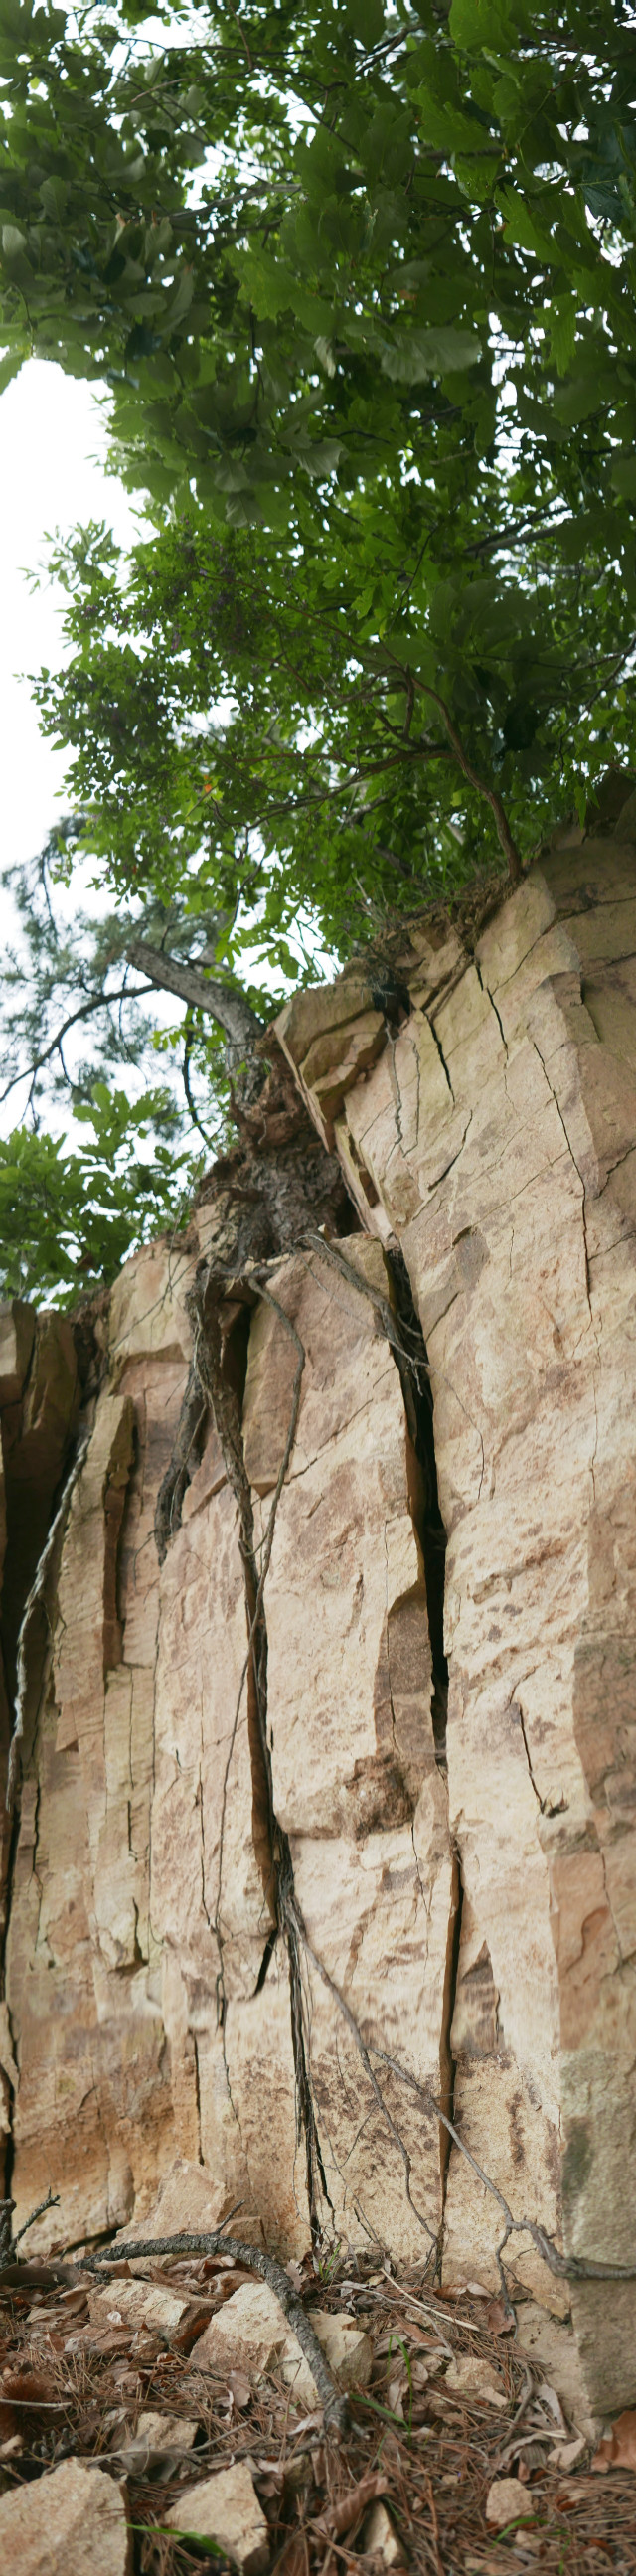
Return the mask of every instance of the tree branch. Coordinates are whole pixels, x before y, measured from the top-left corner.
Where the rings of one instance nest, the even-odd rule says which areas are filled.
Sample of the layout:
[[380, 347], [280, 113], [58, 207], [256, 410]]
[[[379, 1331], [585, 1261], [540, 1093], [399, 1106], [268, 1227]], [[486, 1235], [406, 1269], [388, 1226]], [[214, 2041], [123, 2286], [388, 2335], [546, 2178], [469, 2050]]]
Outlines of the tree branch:
[[244, 995], [237, 989], [216, 979], [208, 978], [194, 967], [141, 940], [131, 940], [127, 952], [129, 960], [158, 990], [166, 990], [215, 1019], [226, 1037], [226, 1067], [229, 1075], [245, 1062], [251, 1070], [245, 1089], [246, 1099], [262, 1088], [263, 1068], [255, 1057], [256, 1040], [263, 1034], [264, 1027]]

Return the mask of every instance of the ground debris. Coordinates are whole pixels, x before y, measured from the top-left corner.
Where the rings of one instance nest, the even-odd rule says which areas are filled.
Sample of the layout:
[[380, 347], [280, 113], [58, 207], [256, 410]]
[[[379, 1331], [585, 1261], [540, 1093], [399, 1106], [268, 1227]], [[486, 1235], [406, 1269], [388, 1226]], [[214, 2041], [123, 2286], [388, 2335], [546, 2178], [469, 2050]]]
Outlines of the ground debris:
[[[98, 2470], [124, 2494], [130, 2527], [131, 2576], [193, 2576], [207, 2554], [194, 2538], [197, 2492], [214, 2499], [214, 2477], [236, 2468], [249, 2477], [263, 2526], [260, 2564], [280, 2576], [366, 2576], [392, 2565], [423, 2576], [488, 2576], [503, 2568], [518, 2576], [536, 2564], [546, 2576], [636, 2576], [636, 2481], [612, 2435], [603, 2446], [605, 2476], [594, 2474], [590, 2444], [565, 2420], [557, 2398], [476, 2283], [451, 2301], [433, 2290], [422, 2266], [397, 2272], [377, 2257], [349, 2254], [346, 2263], [331, 2254], [294, 2264], [294, 2283], [309, 2317], [318, 2311], [359, 2330], [374, 2350], [370, 2378], [349, 2395], [350, 2428], [338, 2442], [326, 2435], [321, 2419], [288, 2384], [279, 2357], [257, 2382], [244, 2367], [200, 2368], [179, 2337], [179, 2306], [218, 2313], [246, 2284], [224, 2257], [152, 2262], [152, 2281], [165, 2293], [164, 2330], [150, 2328], [150, 2301], [122, 2297], [128, 2268], [110, 2279], [100, 2325], [94, 2313], [94, 2281], [64, 2298], [57, 2282], [4, 2287], [0, 2295], [0, 2502], [41, 2480], [67, 2460]], [[502, 2529], [486, 2510], [496, 2488], [516, 2507]]]

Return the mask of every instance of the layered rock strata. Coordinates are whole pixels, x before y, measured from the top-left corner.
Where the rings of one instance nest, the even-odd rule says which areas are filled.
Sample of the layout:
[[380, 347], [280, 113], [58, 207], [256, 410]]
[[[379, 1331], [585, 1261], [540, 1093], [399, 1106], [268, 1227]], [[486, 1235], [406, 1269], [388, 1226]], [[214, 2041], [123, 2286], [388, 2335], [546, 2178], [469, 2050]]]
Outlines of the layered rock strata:
[[[34, 2248], [141, 2220], [174, 2167], [191, 2205], [200, 2185], [208, 2221], [239, 2201], [242, 2221], [289, 2254], [307, 2245], [309, 2218], [285, 1946], [276, 1911], [281, 1848], [289, 1855], [327, 2229], [423, 2261], [442, 2230], [443, 2277], [497, 2284], [502, 2203], [439, 2126], [435, 2105], [450, 2111], [466, 2147], [519, 2221], [530, 2219], [581, 2260], [633, 2263], [636, 1859], [633, 1834], [634, 1488], [633, 1433], [636, 1168], [636, 851], [576, 832], [547, 851], [515, 894], [466, 916], [423, 915], [382, 960], [296, 998], [277, 1024], [290, 1067], [328, 1152], [337, 1154], [364, 1231], [341, 1240], [337, 1262], [316, 1245], [264, 1264], [268, 1298], [241, 1291], [225, 1313], [227, 1361], [242, 1392], [242, 1442], [261, 1546], [272, 1544], [266, 1587], [268, 1804], [247, 1664], [245, 1585], [234, 1495], [210, 1421], [160, 1570], [153, 1534], [155, 1502], [171, 1458], [192, 1351], [185, 1297], [222, 1215], [206, 1200], [177, 1252], [157, 1244], [128, 1263], [101, 1319], [99, 1380], [83, 1388], [66, 1319], [7, 1315], [0, 1388], [9, 1519], [4, 1657], [12, 1693], [18, 1621], [81, 1419], [88, 1438], [39, 1601], [26, 1627], [22, 1795], [5, 1861], [10, 1896], [1, 2033], [12, 2186], [21, 2216], [52, 2187], [61, 2202], [33, 2233]], [[636, 2396], [632, 2287], [558, 2277], [522, 2228], [504, 2257], [534, 2314], [574, 2315], [590, 2405], [612, 2409]], [[404, 1256], [430, 1362], [439, 1499], [448, 1540], [444, 1623], [450, 1687], [444, 1768], [438, 1567], [434, 1600], [423, 1468], [382, 1314], [400, 1291], [395, 1252]], [[296, 1436], [279, 1498], [299, 1342], [304, 1356]], [[50, 1445], [32, 1453], [37, 1514], [25, 1512], [29, 1443], [44, 1434]]]

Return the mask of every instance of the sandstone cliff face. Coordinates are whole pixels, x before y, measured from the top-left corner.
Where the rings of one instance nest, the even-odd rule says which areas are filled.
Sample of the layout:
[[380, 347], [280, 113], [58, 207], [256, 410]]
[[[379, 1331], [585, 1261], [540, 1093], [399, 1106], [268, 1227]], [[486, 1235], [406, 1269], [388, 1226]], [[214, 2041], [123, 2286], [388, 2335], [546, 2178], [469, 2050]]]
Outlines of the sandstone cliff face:
[[[337, 1145], [370, 1229], [401, 1240], [431, 1360], [440, 1500], [447, 1533], [445, 1632], [449, 1660], [448, 1769], [450, 1828], [460, 1856], [464, 1902], [451, 2046], [456, 2065], [454, 2105], [463, 2138], [515, 2210], [562, 2230], [566, 2252], [588, 2259], [633, 2264], [636, 2125], [634, 2117], [636, 1852], [633, 1829], [636, 1512], [632, 1404], [636, 1270], [636, 855], [633, 849], [571, 833], [496, 914], [467, 955], [458, 934], [423, 932], [400, 965], [411, 989], [411, 1015], [363, 1079], [338, 1081], [349, 1032], [331, 1041], [331, 1099]], [[585, 2284], [571, 2292], [592, 2398], [610, 2404], [634, 2395], [634, 2288]], [[453, 2147], [446, 2196], [446, 2277], [493, 2259], [501, 2216]], [[556, 2306], [558, 2288], [520, 2237], [513, 2258], [525, 2283]], [[299, 1001], [281, 1033], [311, 1095]], [[322, 1095], [312, 1102], [329, 1135]]]
[[[633, 1728], [635, 1485], [633, 1428], [636, 1175], [636, 853], [570, 835], [472, 937], [436, 917], [413, 927], [382, 990], [357, 969], [289, 1005], [278, 1030], [319, 1132], [339, 1156], [365, 1230], [341, 1243], [339, 1264], [317, 1247], [266, 1265], [270, 1301], [240, 1297], [226, 1312], [228, 1366], [242, 1391], [242, 1439], [261, 1543], [273, 1540], [265, 1596], [273, 1841], [249, 1683], [244, 1578], [235, 1500], [211, 1423], [161, 1571], [153, 1538], [154, 1506], [174, 1442], [192, 1346], [184, 1299], [215, 1218], [204, 1205], [181, 1251], [155, 1245], [128, 1264], [110, 1299], [99, 1392], [84, 1387], [81, 1417], [89, 1441], [26, 1636], [22, 1793], [5, 1868], [9, 1913], [0, 2044], [18, 2220], [52, 2185], [61, 2206], [34, 2231], [33, 2248], [142, 2218], [179, 2158], [219, 2212], [234, 2204], [288, 2254], [307, 2244], [309, 2217], [286, 1943], [276, 1925], [276, 1851], [288, 1850], [300, 1939], [303, 2020], [322, 2163], [324, 2224], [423, 2261], [443, 2226], [443, 2278], [497, 2283], [502, 2207], [438, 2122], [440, 2106], [512, 2209], [584, 2261], [634, 2262], [636, 1986]], [[9, 1536], [5, 1660], [10, 1690], [18, 1621], [79, 1415], [81, 1394], [70, 1325], [7, 1315], [0, 1375]], [[526, 2231], [505, 2252], [514, 2279], [558, 2315], [573, 2310], [591, 2404], [611, 2408], [636, 2398], [632, 2286], [557, 2278]], [[404, 1257], [430, 1360], [439, 1500], [448, 1541], [444, 1622], [449, 1679], [447, 1744], [443, 1749], [439, 1590], [422, 1462], [382, 1312], [401, 1295], [395, 1249]], [[280, 1498], [298, 1342], [304, 1354], [298, 1423]], [[22, 1508], [31, 1473], [39, 1518]]]

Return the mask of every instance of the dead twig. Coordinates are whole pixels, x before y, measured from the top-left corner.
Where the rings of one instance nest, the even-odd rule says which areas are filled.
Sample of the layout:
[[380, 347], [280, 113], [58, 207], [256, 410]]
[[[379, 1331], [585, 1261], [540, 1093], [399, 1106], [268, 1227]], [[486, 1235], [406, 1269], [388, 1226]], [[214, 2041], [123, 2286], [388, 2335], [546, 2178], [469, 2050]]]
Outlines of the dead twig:
[[323, 2414], [325, 2429], [342, 2436], [348, 2428], [348, 2412], [346, 2400], [336, 2388], [311, 2321], [282, 2266], [259, 2248], [228, 2238], [223, 2227], [205, 2234], [185, 2232], [163, 2238], [148, 2238], [99, 2249], [77, 2267], [82, 2271], [91, 2272], [138, 2256], [190, 2253], [208, 2255], [221, 2251], [259, 2275], [272, 2290], [303, 2351], [315, 2383]]

